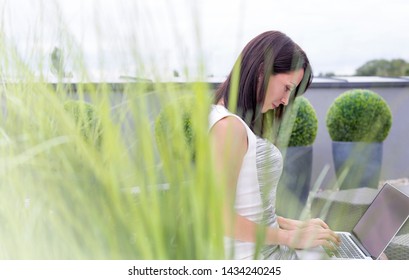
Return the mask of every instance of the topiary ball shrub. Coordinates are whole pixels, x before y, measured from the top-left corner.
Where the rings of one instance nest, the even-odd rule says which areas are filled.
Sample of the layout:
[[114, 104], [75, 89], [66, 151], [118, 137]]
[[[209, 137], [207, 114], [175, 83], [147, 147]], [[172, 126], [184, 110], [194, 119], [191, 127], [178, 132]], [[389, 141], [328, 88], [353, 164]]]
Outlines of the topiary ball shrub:
[[392, 116], [390, 108], [383, 98], [375, 92], [365, 89], [353, 89], [343, 93], [334, 100], [327, 113], [326, 120], [326, 125], [330, 136], [333, 141], [346, 142], [383, 142], [388, 135], [392, 124]]
[[313, 144], [316, 138], [318, 127], [318, 121], [315, 110], [307, 98], [301, 96], [296, 98], [291, 108], [286, 113], [284, 117], [278, 133], [278, 145], [282, 147], [309, 146]]
[[64, 103], [65, 112], [69, 114], [73, 119], [76, 125], [79, 129], [81, 133], [85, 140], [97, 145], [98, 147], [101, 144], [102, 132], [100, 121], [95, 108], [94, 105], [84, 101], [78, 100], [69, 100]]
[[163, 159], [168, 160], [179, 160], [183, 158], [188, 154], [193, 162], [195, 158], [195, 146], [194, 148], [195, 135], [192, 126], [192, 117], [194, 105], [194, 98], [190, 96], [184, 96], [168, 104], [161, 111], [155, 121], [155, 136], [159, 151]]

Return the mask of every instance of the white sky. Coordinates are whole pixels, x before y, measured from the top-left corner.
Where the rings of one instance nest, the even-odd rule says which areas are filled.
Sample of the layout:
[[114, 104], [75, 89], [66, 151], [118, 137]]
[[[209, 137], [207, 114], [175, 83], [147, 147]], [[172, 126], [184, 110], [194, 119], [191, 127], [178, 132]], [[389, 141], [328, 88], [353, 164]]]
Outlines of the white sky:
[[311, 61], [315, 75], [321, 72], [334, 72], [340, 75], [350, 75], [360, 66], [369, 60], [383, 58], [387, 59], [402, 58], [409, 61], [409, 0], [239, 0], [235, 1], [215, 0], [70, 0], [0, 0], [0, 16], [2, 29], [7, 44], [15, 44], [22, 58], [31, 63], [42, 61], [47, 65], [49, 56], [54, 46], [59, 46], [66, 50], [68, 64], [80, 55], [76, 47], [80, 47], [90, 72], [107, 76], [129, 75], [133, 76], [148, 75], [143, 73], [156, 73], [171, 75], [173, 70], [183, 73], [185, 67], [193, 74], [199, 61], [203, 61], [206, 75], [224, 76], [229, 72], [240, 51], [251, 38], [267, 30], [279, 30], [287, 34], [305, 50]]

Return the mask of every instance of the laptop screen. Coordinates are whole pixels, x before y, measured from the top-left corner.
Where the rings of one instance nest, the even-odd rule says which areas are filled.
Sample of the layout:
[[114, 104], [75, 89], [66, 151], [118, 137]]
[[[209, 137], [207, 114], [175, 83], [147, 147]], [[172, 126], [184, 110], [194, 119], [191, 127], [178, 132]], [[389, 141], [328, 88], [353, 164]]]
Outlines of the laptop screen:
[[378, 258], [383, 251], [384, 251], [392, 239], [397, 233], [409, 216], [409, 197], [389, 184], [385, 184], [371, 204], [356, 225], [353, 230], [354, 235], [358, 238], [373, 258]]

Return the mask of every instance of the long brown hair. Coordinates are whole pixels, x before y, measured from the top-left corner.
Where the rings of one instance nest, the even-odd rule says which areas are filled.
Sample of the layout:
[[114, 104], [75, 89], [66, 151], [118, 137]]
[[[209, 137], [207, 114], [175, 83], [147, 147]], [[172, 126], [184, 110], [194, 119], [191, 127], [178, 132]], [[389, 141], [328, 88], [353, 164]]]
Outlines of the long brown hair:
[[[243, 50], [237, 60], [235, 65], [239, 65], [240, 69], [239, 73], [237, 99], [237, 109], [236, 113], [247, 123], [254, 133], [261, 136], [263, 132], [263, 127], [265, 115], [260, 112], [264, 101], [270, 75], [286, 73], [304, 68], [304, 75], [302, 80], [295, 90], [295, 93], [291, 95], [292, 99], [304, 93], [312, 82], [312, 70], [308, 58], [303, 50], [286, 35], [278, 31], [268, 31], [257, 36], [248, 43]], [[227, 78], [219, 87], [216, 91], [215, 100], [215, 104], [222, 100], [227, 108], [229, 101], [230, 93], [232, 86], [233, 69]], [[274, 110], [275, 119], [280, 120], [284, 111], [284, 106], [282, 105]]]

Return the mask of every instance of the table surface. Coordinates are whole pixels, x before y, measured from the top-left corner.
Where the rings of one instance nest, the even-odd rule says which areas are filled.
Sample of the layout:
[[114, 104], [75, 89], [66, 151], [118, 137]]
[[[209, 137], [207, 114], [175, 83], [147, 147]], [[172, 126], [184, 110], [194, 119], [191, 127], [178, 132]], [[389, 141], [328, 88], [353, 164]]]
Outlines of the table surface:
[[[353, 204], [370, 204], [378, 193], [380, 189], [364, 187], [362, 188], [350, 189], [337, 191], [331, 190], [322, 191], [315, 194], [314, 198], [319, 198], [339, 202], [343, 202]], [[409, 196], [409, 185], [404, 185], [396, 187], [396, 188]]]

